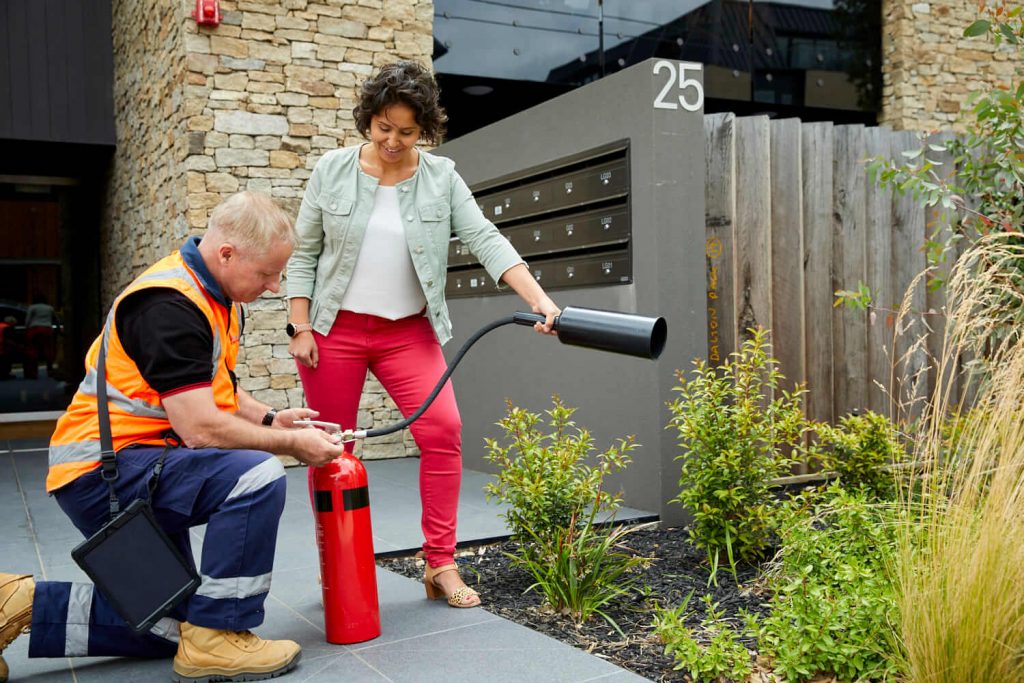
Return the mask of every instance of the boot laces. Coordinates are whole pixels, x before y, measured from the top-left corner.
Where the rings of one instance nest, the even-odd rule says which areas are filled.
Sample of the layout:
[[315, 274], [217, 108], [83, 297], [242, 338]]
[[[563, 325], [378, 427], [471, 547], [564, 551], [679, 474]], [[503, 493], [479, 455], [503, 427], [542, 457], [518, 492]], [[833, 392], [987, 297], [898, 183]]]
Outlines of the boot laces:
[[252, 647], [258, 645], [261, 640], [260, 638], [249, 630], [243, 630], [241, 631], [235, 631], [231, 632], [232, 638], [237, 644], [243, 647]]

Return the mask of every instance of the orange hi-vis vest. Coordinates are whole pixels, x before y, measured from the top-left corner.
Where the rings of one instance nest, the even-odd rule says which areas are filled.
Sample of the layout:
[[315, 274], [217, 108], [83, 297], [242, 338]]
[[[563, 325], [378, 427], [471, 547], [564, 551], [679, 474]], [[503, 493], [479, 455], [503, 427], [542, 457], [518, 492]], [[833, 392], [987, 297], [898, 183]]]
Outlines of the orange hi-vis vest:
[[171, 426], [158, 394], [143, 378], [137, 366], [124, 349], [118, 336], [115, 321], [118, 306], [125, 297], [144, 288], [160, 287], [173, 289], [186, 295], [206, 316], [213, 332], [213, 349], [211, 361], [211, 385], [218, 409], [233, 413], [239, 409], [233, 377], [239, 346], [239, 316], [214, 299], [203, 287], [198, 277], [187, 265], [180, 252], [176, 252], [153, 265], [128, 286], [116, 299], [107, 317], [103, 332], [92, 344], [86, 356], [86, 374], [65, 414], [58, 421], [49, 448], [49, 470], [46, 482], [47, 492], [51, 492], [73, 481], [78, 477], [99, 467], [101, 450], [97, 404], [97, 377], [96, 366], [101, 342], [106, 345], [106, 376], [110, 421], [115, 453], [132, 444], [162, 445], [164, 435]]

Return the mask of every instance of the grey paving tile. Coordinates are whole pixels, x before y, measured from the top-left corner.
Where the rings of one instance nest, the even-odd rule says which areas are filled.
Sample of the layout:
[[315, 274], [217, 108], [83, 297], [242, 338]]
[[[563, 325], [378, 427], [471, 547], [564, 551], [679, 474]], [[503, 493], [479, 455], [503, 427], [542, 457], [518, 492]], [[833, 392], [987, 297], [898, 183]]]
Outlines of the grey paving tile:
[[609, 663], [530, 630], [502, 620], [453, 628], [413, 639], [357, 650], [358, 656], [393, 681], [415, 681], [423, 683], [487, 679], [498, 681], [540, 681], [581, 682], [616, 673], [621, 670]]
[[3, 655], [10, 669], [10, 680], [19, 683], [73, 683], [74, 679], [70, 667], [71, 660], [67, 658], [41, 659], [28, 659], [29, 635], [21, 635], [4, 651]]
[[[366, 643], [354, 644], [347, 647], [357, 651], [365, 647], [391, 642], [397, 642], [450, 628], [494, 621], [497, 617], [482, 610], [454, 610], [441, 601], [427, 602], [421, 583], [379, 568], [376, 573], [382, 635]], [[275, 600], [292, 609], [304, 619], [322, 629], [324, 620], [321, 588], [317, 580], [318, 574], [315, 568], [281, 571], [275, 569], [271, 594]]]
[[313, 683], [335, 683], [340, 680], [349, 683], [383, 683], [390, 680], [382, 674], [374, 670], [370, 665], [351, 653], [346, 653], [338, 655], [310, 660], [304, 658], [299, 667], [292, 675], [298, 681]]
[[29, 574], [38, 575], [41, 567], [34, 544], [29, 541], [9, 542], [0, 541], [0, 571], [6, 573]]
[[71, 552], [74, 547], [85, 539], [76, 529], [74, 537], [64, 536], [52, 539], [43, 533], [37, 546], [37, 550], [42, 560], [43, 566], [49, 574], [57, 567], [68, 565], [73, 563]]
[[77, 683], [108, 683], [112, 681], [169, 681], [172, 671], [172, 661], [168, 659], [99, 658], [74, 658], [71, 660], [74, 668], [75, 679]]
[[275, 556], [275, 571], [295, 569], [306, 570], [312, 568], [314, 580], [318, 572], [315, 568], [319, 566], [319, 559], [314, 540], [310, 534], [302, 534], [292, 538], [279, 536], [277, 546], [277, 552]]
[[303, 649], [303, 659], [308, 660], [326, 656], [334, 656], [346, 651], [344, 646], [326, 643], [322, 619], [312, 621], [282, 601], [272, 597], [265, 602], [266, 617], [264, 623], [254, 630], [260, 637], [270, 639], [288, 639], [296, 641]]

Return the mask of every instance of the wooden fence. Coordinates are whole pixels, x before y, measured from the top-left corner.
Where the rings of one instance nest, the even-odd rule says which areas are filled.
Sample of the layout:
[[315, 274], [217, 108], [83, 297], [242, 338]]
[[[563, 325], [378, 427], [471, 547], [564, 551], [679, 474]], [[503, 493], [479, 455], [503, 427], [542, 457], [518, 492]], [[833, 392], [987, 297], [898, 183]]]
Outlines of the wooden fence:
[[[907, 290], [926, 266], [925, 242], [940, 216], [909, 198], [876, 187], [868, 178], [865, 160], [877, 156], [897, 158], [904, 151], [922, 147], [917, 134], [873, 127], [716, 114], [705, 116], [706, 166], [706, 250], [708, 306], [708, 358], [720, 364], [743, 342], [749, 328], [760, 326], [771, 329], [773, 352], [788, 383], [807, 382], [807, 414], [812, 419], [832, 422], [851, 411], [869, 409], [899, 419], [913, 419], [936, 379], [930, 358], [939, 354], [943, 324], [943, 291], [927, 292], [923, 277]], [[855, 290], [861, 282], [871, 288], [875, 307], [869, 312], [834, 306], [836, 290]], [[907, 293], [914, 314], [898, 321], [896, 313]]]

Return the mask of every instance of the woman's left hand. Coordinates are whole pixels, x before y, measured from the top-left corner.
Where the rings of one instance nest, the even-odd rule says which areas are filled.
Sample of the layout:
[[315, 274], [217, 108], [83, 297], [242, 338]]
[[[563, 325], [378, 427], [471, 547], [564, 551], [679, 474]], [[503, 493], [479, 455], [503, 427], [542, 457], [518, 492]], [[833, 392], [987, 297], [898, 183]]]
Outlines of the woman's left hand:
[[279, 428], [290, 428], [295, 427], [294, 420], [315, 419], [319, 416], [319, 412], [308, 408], [291, 408], [278, 411], [271, 426]]
[[534, 326], [535, 331], [542, 334], [557, 335], [553, 328], [554, 321], [557, 316], [561, 314], [561, 309], [545, 294], [537, 303], [532, 306], [533, 313], [543, 314], [546, 318], [544, 323], [537, 322]]

